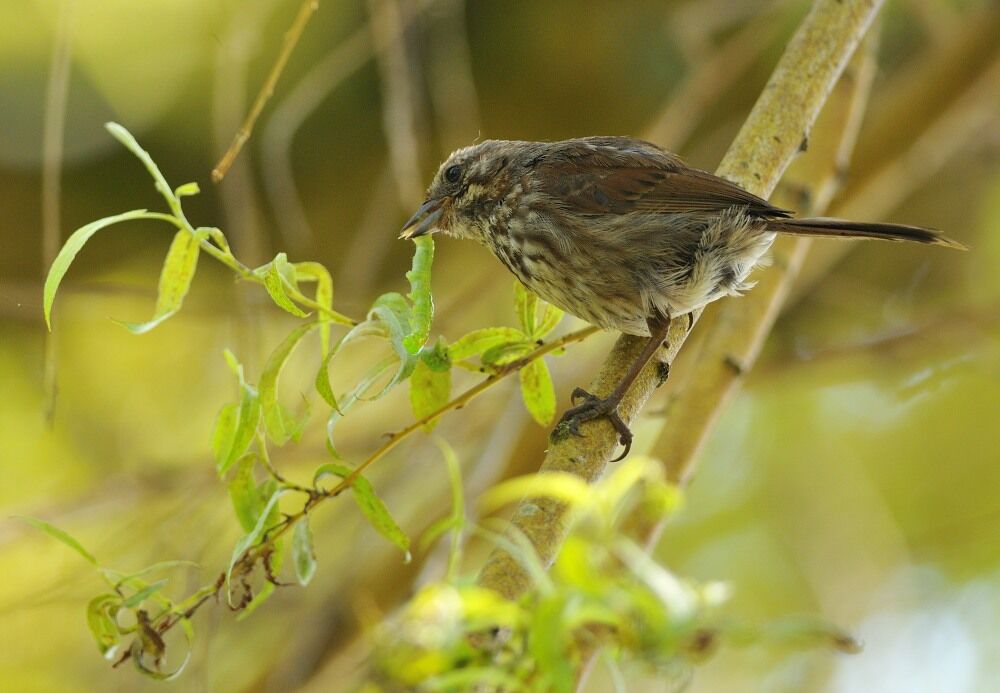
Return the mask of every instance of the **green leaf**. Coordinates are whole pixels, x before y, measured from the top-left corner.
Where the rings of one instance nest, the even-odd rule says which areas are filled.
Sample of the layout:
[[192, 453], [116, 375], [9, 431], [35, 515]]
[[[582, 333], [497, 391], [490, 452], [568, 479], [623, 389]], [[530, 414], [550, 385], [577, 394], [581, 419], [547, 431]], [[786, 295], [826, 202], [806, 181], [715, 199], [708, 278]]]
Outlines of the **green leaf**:
[[245, 380], [243, 367], [231, 350], [227, 348], [223, 350], [223, 355], [226, 362], [231, 371], [238, 379], [241, 385], [243, 384]]
[[[341, 420], [354, 404], [362, 400], [365, 393], [394, 366], [398, 363], [396, 355], [392, 355], [373, 366], [351, 390], [339, 399], [339, 407], [330, 413], [327, 422], [327, 443], [331, 453], [339, 458], [334, 443], [333, 433], [337, 423]], [[370, 399], [375, 399], [385, 393], [386, 388], [382, 388], [382, 392]], [[395, 377], [399, 375], [398, 368], [397, 373]]]
[[[432, 370], [424, 359], [419, 359], [409, 380], [411, 408], [416, 419], [421, 419], [439, 409], [449, 401], [451, 392], [451, 370], [439, 371]], [[435, 420], [427, 423], [423, 427], [426, 431], [430, 431], [439, 423]]]
[[172, 191], [165, 178], [147, 151], [143, 149], [128, 130], [117, 123], [109, 122], [104, 125], [108, 132], [120, 142], [141, 161], [153, 179], [155, 187], [165, 199], [172, 210], [177, 214], [180, 210], [179, 201]]
[[115, 658], [121, 639], [120, 631], [114, 616], [121, 607], [122, 598], [118, 594], [109, 593], [99, 595], [90, 600], [87, 607], [87, 621], [88, 627], [102, 655], [108, 659]]
[[289, 272], [294, 278], [294, 271], [289, 264], [285, 253], [278, 253], [272, 262], [268, 264], [268, 269], [263, 278], [264, 286], [276, 305], [295, 316], [305, 318], [308, 314], [297, 306], [286, 293], [286, 286], [289, 282], [288, 278]]
[[411, 287], [408, 297], [412, 303], [412, 321], [411, 330], [404, 340], [405, 347], [412, 355], [420, 351], [427, 339], [433, 318], [434, 308], [431, 290], [431, 270], [434, 254], [434, 242], [430, 235], [414, 239], [415, 249], [411, 269], [406, 275]]
[[329, 379], [328, 369], [329, 363], [336, 354], [339, 347], [339, 344], [330, 351], [324, 357], [315, 379], [315, 388], [325, 402], [338, 414], [343, 415], [342, 411], [333, 392]]
[[[410, 545], [409, 539], [394, 520], [383, 501], [379, 498], [370, 482], [364, 476], [356, 476], [352, 481], [352, 495], [364, 515], [377, 531], [405, 552], [405, 561], [409, 562], [411, 558], [409, 549]], [[324, 463], [315, 470], [313, 483], [314, 487], [319, 488], [319, 482], [328, 477], [345, 479], [351, 476], [353, 469], [345, 465], [337, 463]], [[451, 523], [453, 518], [443, 518]]]
[[522, 396], [526, 407], [534, 419], [543, 426], [550, 424], [554, 417], [556, 409], [556, 399], [553, 385], [547, 364], [543, 358], [538, 358], [521, 368], [519, 373]]
[[92, 565], [96, 567], [99, 565], [95, 557], [88, 551], [73, 537], [63, 530], [43, 520], [28, 516], [17, 516], [32, 526], [41, 531], [72, 549]]
[[[378, 297], [373, 304], [368, 314], [368, 324], [363, 323], [351, 330], [356, 336], [349, 334], [350, 339], [363, 336], [381, 336], [389, 340], [393, 348], [399, 355], [402, 361], [411, 354], [405, 343], [407, 336], [410, 331], [411, 310], [404, 297], [395, 292], [388, 292]], [[349, 341], [347, 336], [344, 341]]]
[[211, 445], [217, 468], [221, 469], [225, 466], [234, 443], [239, 419], [240, 406], [236, 403], [226, 403], [218, 412], [213, 430]]
[[301, 432], [301, 427], [294, 421], [289, 425], [289, 412], [277, 402], [277, 383], [282, 370], [292, 352], [304, 336], [321, 324], [317, 322], [310, 322], [298, 326], [272, 352], [264, 366], [259, 385], [259, 396], [264, 418], [265, 426], [269, 438], [280, 446], [295, 435], [296, 428]]
[[446, 341], [443, 336], [439, 336], [437, 341], [432, 348], [425, 347], [420, 353], [420, 357], [430, 369], [436, 372], [446, 372], [451, 370], [452, 364]]
[[292, 552], [296, 575], [298, 582], [304, 586], [309, 584], [314, 576], [317, 566], [313, 547], [312, 536], [308, 521], [308, 515], [296, 524], [293, 534]]
[[126, 221], [151, 217], [146, 209], [139, 209], [100, 219], [90, 223], [76, 230], [67, 240], [58, 253], [50, 268], [44, 284], [43, 295], [43, 310], [47, 328], [51, 331], [51, 311], [56, 293], [63, 278], [78, 253], [95, 233], [109, 226]]
[[[314, 280], [317, 284], [314, 299], [320, 306], [328, 310], [332, 310], [333, 292], [332, 278], [325, 266], [317, 262], [301, 262], [294, 265], [296, 277], [302, 281]], [[322, 323], [321, 334], [321, 354], [324, 358], [328, 355], [330, 347], [330, 330], [332, 322], [328, 314], [320, 310], [316, 318]]]
[[245, 453], [256, 435], [261, 413], [261, 407], [257, 393], [250, 385], [244, 384], [242, 389], [241, 400], [238, 412], [238, 423], [232, 438], [233, 442], [226, 455], [217, 457], [217, 472], [220, 476], [224, 475], [231, 465]]
[[146, 586], [125, 599], [121, 606], [130, 609], [138, 607], [144, 601], [160, 591], [169, 582], [165, 578]]
[[532, 338], [536, 329], [536, 313], [539, 300], [535, 294], [527, 290], [519, 280], [515, 280], [514, 287], [514, 291], [515, 309], [521, 326], [525, 334]]
[[185, 230], [180, 230], [175, 235], [161, 270], [157, 302], [153, 317], [148, 321], [143, 323], [117, 322], [134, 334], [143, 334], [151, 330], [180, 310], [196, 271], [197, 263], [200, 251], [200, 237]]
[[560, 322], [564, 316], [564, 311], [551, 304], [541, 302], [544, 307], [541, 319], [539, 320], [534, 333], [530, 336], [535, 340], [541, 339], [548, 335]]
[[197, 195], [201, 192], [200, 187], [197, 182], [189, 182], [177, 187], [174, 191], [174, 196], [178, 198]]
[[404, 552], [406, 563], [410, 560], [410, 540], [394, 520], [384, 502], [379, 498], [370, 482], [364, 476], [357, 476], [352, 485], [353, 497], [370, 524], [381, 534]]
[[168, 560], [155, 563], [132, 573], [125, 573], [109, 568], [101, 568], [101, 571], [108, 580], [113, 582], [120, 586], [152, 573], [163, 571], [178, 567], [199, 567], [196, 562], [185, 560]]
[[337, 463], [323, 463], [314, 471], [313, 482], [315, 488], [320, 481], [328, 477], [333, 476], [343, 479], [347, 477], [352, 472], [351, 468], [345, 465]]
[[256, 524], [267, 498], [261, 498], [257, 486], [254, 471], [258, 455], [251, 453], [240, 458], [235, 465], [235, 470], [229, 482], [227, 487], [231, 502], [240, 525], [245, 532], [251, 531]]
[[527, 342], [527, 336], [518, 329], [510, 327], [491, 327], [475, 330], [468, 333], [455, 342], [448, 346], [448, 354], [452, 362], [461, 361], [484, 353], [491, 349], [508, 344]]
[[494, 347], [486, 351], [481, 358], [482, 363], [487, 366], [496, 366], [508, 364], [521, 358], [532, 352], [536, 346], [532, 343], [528, 342], [503, 344]]
[[243, 537], [237, 543], [234, 548], [229, 565], [226, 571], [226, 586], [227, 602], [233, 607], [230, 582], [233, 569], [238, 561], [246, 551], [258, 543], [269, 525], [274, 524], [274, 516], [277, 512], [279, 498], [287, 491], [284, 489], [276, 489], [265, 505], [254, 527]]

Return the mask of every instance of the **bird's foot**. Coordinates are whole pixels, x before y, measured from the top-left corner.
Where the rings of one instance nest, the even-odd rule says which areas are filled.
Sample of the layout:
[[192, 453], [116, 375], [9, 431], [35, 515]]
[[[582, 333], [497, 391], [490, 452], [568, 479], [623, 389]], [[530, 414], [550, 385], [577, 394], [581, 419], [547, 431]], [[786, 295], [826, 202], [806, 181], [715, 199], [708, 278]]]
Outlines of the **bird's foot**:
[[[619, 415], [618, 409], [619, 399], [610, 397], [603, 399], [596, 397], [578, 386], [571, 394], [571, 399], [575, 406], [566, 411], [558, 425], [566, 427], [571, 434], [578, 436], [582, 436], [579, 426], [584, 422], [601, 418], [607, 418], [619, 435], [619, 443], [625, 447], [621, 455], [611, 462], [616, 462], [624, 458], [629, 452], [633, 437], [631, 431]], [[577, 400], [583, 400], [582, 404], [576, 404]]]

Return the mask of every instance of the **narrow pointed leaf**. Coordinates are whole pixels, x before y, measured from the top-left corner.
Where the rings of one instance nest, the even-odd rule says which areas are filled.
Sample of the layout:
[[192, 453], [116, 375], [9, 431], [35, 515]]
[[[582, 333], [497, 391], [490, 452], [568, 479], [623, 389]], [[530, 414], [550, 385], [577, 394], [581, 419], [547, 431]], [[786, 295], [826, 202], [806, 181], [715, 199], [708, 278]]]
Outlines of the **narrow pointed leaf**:
[[51, 311], [55, 296], [62, 280], [76, 256], [92, 236], [99, 231], [112, 225], [126, 221], [138, 219], [149, 218], [147, 210], [139, 209], [100, 219], [90, 223], [76, 230], [67, 240], [57, 255], [50, 268], [43, 289], [43, 310], [47, 328], [51, 331]]
[[520, 281], [515, 280], [514, 289], [515, 310], [518, 316], [519, 322], [524, 332], [530, 337], [535, 334], [536, 324], [536, 314], [539, 301], [535, 294], [527, 290]]
[[360, 509], [374, 529], [404, 552], [406, 562], [410, 557], [410, 542], [408, 537], [396, 523], [384, 502], [379, 498], [370, 482], [364, 476], [359, 476], [354, 479], [352, 486], [353, 496]]
[[134, 334], [143, 334], [151, 330], [180, 310], [196, 271], [197, 263], [200, 251], [200, 237], [185, 230], [180, 230], [175, 235], [161, 270], [157, 302], [153, 316], [148, 322], [140, 323], [118, 322]]
[[268, 358], [261, 375], [259, 386], [259, 395], [266, 428], [269, 438], [281, 446], [293, 435], [294, 425], [290, 427], [287, 420], [287, 412], [277, 401], [277, 385], [280, 374], [292, 352], [304, 336], [319, 326], [319, 322], [309, 322], [299, 326], [288, 335], [275, 349]]
[[245, 453], [256, 435], [261, 413], [261, 408], [258, 394], [250, 385], [243, 384], [236, 428], [232, 438], [233, 442], [226, 455], [217, 459], [217, 472], [220, 476], [224, 475], [231, 465]]
[[317, 565], [312, 542], [312, 536], [307, 516], [298, 522], [293, 533], [292, 552], [297, 581], [304, 586], [310, 583], [315, 574]]
[[460, 361], [480, 355], [489, 350], [507, 344], [527, 342], [527, 336], [517, 328], [499, 326], [480, 329], [470, 332], [448, 346], [448, 355], [452, 361]]
[[124, 600], [122, 607], [130, 609], [140, 606], [142, 602], [149, 598], [161, 590], [169, 582], [165, 578], [144, 587]]
[[[451, 370], [437, 371], [432, 369], [424, 359], [420, 359], [409, 379], [411, 408], [416, 419], [421, 419], [439, 409], [449, 401], [451, 392]], [[431, 431], [436, 425], [438, 421], [432, 421], [424, 425], [424, 430]]]
[[212, 448], [217, 468], [221, 469], [229, 458], [230, 452], [233, 447], [239, 419], [240, 406], [236, 403], [226, 403], [218, 412], [212, 434]]
[[260, 513], [267, 499], [261, 499], [257, 487], [254, 471], [257, 460], [256, 454], [248, 454], [239, 459], [234, 466], [235, 470], [227, 486], [229, 496], [239, 523], [245, 532], [251, 531], [259, 518]]
[[104, 125], [108, 132], [120, 142], [141, 161], [153, 179], [155, 187], [165, 199], [173, 211], [179, 212], [179, 202], [167, 182], [165, 178], [147, 151], [141, 147], [132, 134], [125, 128], [119, 124], [110, 121]]
[[542, 315], [537, 324], [534, 333], [531, 335], [534, 340], [545, 338], [558, 325], [564, 316], [564, 311], [551, 304], [542, 302], [543, 308]]
[[80, 542], [63, 530], [43, 520], [28, 516], [18, 516], [24, 521], [72, 549], [82, 557], [89, 563], [95, 567], [99, 565], [96, 558], [80, 544]]
[[554, 417], [556, 408], [556, 398], [550, 373], [544, 358], [539, 358], [524, 366], [519, 372], [522, 396], [526, 407], [534, 419], [541, 425], [547, 425], [551, 423]]
[[502, 344], [492, 348], [483, 353], [481, 360], [484, 365], [489, 366], [496, 366], [508, 364], [521, 358], [532, 352], [535, 347], [534, 343], [528, 342]]
[[411, 287], [408, 297], [412, 304], [412, 317], [411, 330], [404, 340], [405, 346], [412, 355], [420, 351], [427, 339], [433, 318], [434, 306], [431, 291], [431, 270], [434, 254], [434, 242], [430, 235], [414, 239], [415, 249], [411, 269], [406, 275]]
[[286, 293], [286, 285], [289, 266], [285, 253], [279, 253], [270, 264], [268, 269], [263, 278], [264, 285], [275, 304], [284, 310], [298, 317], [306, 317], [307, 313], [297, 306]]
[[[294, 268], [297, 278], [302, 281], [315, 280], [317, 284], [314, 299], [320, 306], [328, 310], [332, 310], [333, 292], [332, 278], [325, 266], [317, 262], [302, 262], [294, 264]], [[322, 323], [321, 332], [321, 354], [324, 358], [328, 355], [330, 347], [330, 330], [332, 322], [328, 314], [320, 311], [316, 318]]]

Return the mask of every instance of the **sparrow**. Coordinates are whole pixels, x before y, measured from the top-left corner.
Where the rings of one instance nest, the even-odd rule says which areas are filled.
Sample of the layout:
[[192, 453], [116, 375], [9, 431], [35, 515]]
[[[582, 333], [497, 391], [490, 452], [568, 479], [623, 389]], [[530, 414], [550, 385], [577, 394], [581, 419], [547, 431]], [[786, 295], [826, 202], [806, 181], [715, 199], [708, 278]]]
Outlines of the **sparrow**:
[[647, 141], [619, 136], [596, 136], [552, 142], [489, 140], [454, 151], [440, 166], [427, 191], [426, 200], [403, 226], [400, 238], [410, 239], [436, 232], [485, 245], [527, 289], [566, 312], [602, 328], [650, 338], [647, 345], [609, 396], [601, 399], [578, 387], [572, 394], [573, 405], [561, 419], [576, 435], [582, 422], [606, 416], [614, 426], [627, 455], [633, 436], [617, 411], [621, 398], [664, 340], [671, 322], [723, 297], [739, 295], [754, 286], [748, 279], [778, 234], [916, 242], [958, 248], [965, 247], [930, 228], [829, 218], [799, 218], [719, 176], [686, 165], [681, 158]]

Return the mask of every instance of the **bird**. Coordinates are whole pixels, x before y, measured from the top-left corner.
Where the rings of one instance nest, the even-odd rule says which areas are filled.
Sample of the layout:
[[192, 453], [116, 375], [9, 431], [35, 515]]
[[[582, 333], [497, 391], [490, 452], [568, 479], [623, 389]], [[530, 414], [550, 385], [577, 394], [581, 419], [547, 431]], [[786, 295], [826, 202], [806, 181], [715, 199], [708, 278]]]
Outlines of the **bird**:
[[874, 239], [915, 242], [964, 249], [963, 245], [930, 228], [819, 217], [801, 219], [723, 178], [687, 165], [680, 157], [644, 140], [621, 136], [594, 136], [552, 142], [488, 140], [452, 152], [440, 166], [428, 188], [425, 201], [405, 223], [399, 237], [407, 240], [436, 232], [485, 245], [528, 290], [566, 312], [603, 329], [649, 338], [644, 348], [608, 397], [599, 398], [579, 387], [572, 392], [572, 406], [560, 420], [577, 436], [583, 422], [605, 416], [614, 426], [625, 449], [618, 459], [628, 454], [633, 435], [618, 413], [618, 406], [629, 387], [665, 339], [672, 320], [691, 313], [722, 297], [739, 295], [753, 287], [748, 275], [763, 259], [777, 235]]

